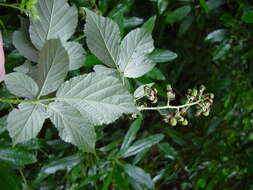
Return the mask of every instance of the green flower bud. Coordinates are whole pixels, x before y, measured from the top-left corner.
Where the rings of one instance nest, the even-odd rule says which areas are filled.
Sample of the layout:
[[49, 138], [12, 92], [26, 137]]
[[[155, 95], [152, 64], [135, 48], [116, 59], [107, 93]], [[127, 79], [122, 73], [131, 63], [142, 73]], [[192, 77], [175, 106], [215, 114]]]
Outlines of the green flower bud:
[[177, 121], [176, 118], [172, 117], [170, 120], [170, 125], [172, 126], [176, 126], [177, 125]]
[[208, 111], [203, 112], [203, 115], [207, 117], [208, 115], [209, 117], [210, 111], [211, 110], [206, 110]]
[[167, 90], [172, 90], [172, 87], [169, 83], [166, 87]]
[[214, 98], [214, 94], [212, 93], [210, 93], [210, 98], [213, 99]]
[[193, 89], [191, 93], [192, 96], [196, 97], [198, 93], [197, 89]]

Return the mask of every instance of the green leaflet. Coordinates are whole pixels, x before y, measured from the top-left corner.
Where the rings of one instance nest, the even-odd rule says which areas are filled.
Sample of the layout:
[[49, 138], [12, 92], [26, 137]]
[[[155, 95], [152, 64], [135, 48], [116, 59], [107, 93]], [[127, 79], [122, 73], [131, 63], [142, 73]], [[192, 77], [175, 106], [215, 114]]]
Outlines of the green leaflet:
[[38, 77], [37, 79], [40, 90], [39, 96], [47, 95], [48, 94], [56, 90], [57, 90], [61, 83], [63, 83], [68, 71], [69, 65], [69, 57], [67, 52], [63, 46], [60, 39], [55, 39], [51, 40], [48, 40], [43, 47], [40, 52], [39, 58], [38, 69]]
[[6, 85], [9, 91], [13, 94], [20, 97], [25, 97], [31, 99], [35, 98], [38, 92], [38, 86], [33, 79], [28, 76], [27, 75], [20, 72], [14, 72], [7, 75], [6, 74], [5, 81]]
[[90, 73], [88, 74], [82, 75], [73, 78], [63, 83], [57, 92], [56, 96], [59, 101], [63, 101], [75, 107], [94, 125], [107, 124], [112, 122], [119, 118], [122, 114], [127, 113], [132, 113], [137, 111], [132, 97], [124, 87], [118, 79], [112, 76], [105, 75], [98, 73]]
[[78, 69], [84, 65], [85, 60], [86, 56], [85, 55], [86, 53], [82, 46], [82, 45], [77, 42], [63, 42], [63, 45], [67, 51], [70, 59], [69, 67], [69, 71]]
[[12, 37], [13, 44], [18, 51], [26, 58], [31, 61], [36, 62], [38, 61], [38, 52], [37, 50], [32, 43], [29, 34], [29, 20], [24, 18], [20, 16], [21, 28], [13, 33], [13, 39]]
[[52, 39], [60, 38], [64, 41], [68, 40], [73, 34], [77, 25], [78, 20], [78, 16], [76, 7], [70, 7], [66, 1], [67, 0], [38, 0], [40, 1], [36, 4], [37, 12], [39, 19], [31, 19], [31, 23], [29, 31], [30, 31], [30, 36], [32, 41], [36, 48], [40, 50], [44, 45], [47, 40]]
[[119, 68], [121, 72], [123, 72], [124, 76], [130, 78], [136, 78], [141, 76], [150, 71], [156, 65], [149, 59], [150, 58], [146, 55], [152, 52], [154, 48], [153, 44], [153, 40], [151, 34], [144, 29], [136, 29], [132, 31], [123, 39], [123, 40], [121, 44], [120, 49]]
[[19, 109], [15, 109], [10, 112], [7, 119], [7, 129], [9, 133], [12, 138], [14, 145], [20, 142], [28, 141], [29, 140], [37, 136], [37, 135], [41, 129], [46, 118], [46, 115], [44, 109], [41, 105], [38, 104], [36, 105], [24, 103], [20, 103], [22, 104], [19, 104]]
[[62, 102], [56, 102], [49, 104], [49, 107], [50, 119], [55, 126], [58, 130], [59, 131], [59, 135], [64, 141], [69, 142], [75, 145], [80, 149], [86, 152], [95, 152], [94, 150], [95, 146], [96, 136], [94, 128], [83, 115], [81, 115], [79, 111], [74, 107], [66, 103]]
[[120, 33], [118, 25], [112, 20], [111, 19], [100, 16], [87, 9], [85, 9], [87, 15], [85, 29], [85, 34], [87, 37], [87, 44], [92, 53], [96, 55], [101, 61], [108, 66], [113, 67], [113, 68], [117, 67], [118, 57], [119, 51], [120, 37]]

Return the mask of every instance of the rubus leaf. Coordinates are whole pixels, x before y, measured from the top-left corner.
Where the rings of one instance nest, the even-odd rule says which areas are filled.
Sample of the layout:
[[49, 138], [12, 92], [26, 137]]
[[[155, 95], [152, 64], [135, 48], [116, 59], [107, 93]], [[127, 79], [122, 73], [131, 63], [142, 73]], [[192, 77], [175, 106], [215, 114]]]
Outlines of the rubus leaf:
[[147, 148], [149, 148], [158, 143], [164, 138], [164, 135], [162, 134], [156, 134], [158, 135], [153, 135], [143, 139], [137, 141], [131, 146], [126, 149], [120, 156], [124, 158], [135, 155], [136, 154]]
[[66, 0], [39, 0], [36, 5], [37, 13], [40, 19], [31, 19], [31, 23], [29, 31], [30, 31], [30, 36], [32, 41], [36, 48], [40, 50], [44, 45], [47, 40], [52, 39], [60, 38], [64, 41], [68, 40], [73, 34], [77, 25], [78, 19], [78, 15], [77, 10], [75, 6], [70, 7]]
[[31, 99], [35, 98], [38, 92], [38, 86], [34, 80], [25, 74], [20, 72], [14, 72], [7, 75], [6, 74], [5, 81], [6, 85], [9, 91], [13, 94], [20, 97], [25, 97]]
[[171, 51], [162, 49], [155, 49], [154, 51], [149, 54], [150, 59], [155, 62], [158, 63], [168, 62], [173, 60], [177, 58], [177, 54]]
[[117, 78], [99, 73], [92, 73], [88, 74], [82, 75], [75, 77], [64, 83], [61, 86], [57, 92], [56, 96], [59, 101], [63, 101], [74, 106], [79, 109], [82, 114], [86, 117], [88, 116], [90, 122], [95, 125], [103, 124], [103, 123], [107, 124], [112, 122], [119, 118], [123, 113], [132, 113], [137, 111], [132, 97]]
[[134, 121], [131, 125], [127, 133], [124, 138], [123, 142], [121, 146], [120, 151], [123, 151], [127, 149], [135, 138], [136, 134], [140, 128], [142, 121], [142, 120], [140, 117]]
[[104, 74], [102, 75], [107, 75], [118, 76], [117, 71], [116, 69], [109, 68], [103, 65], [95, 65], [93, 68], [93, 70], [97, 73]]
[[38, 64], [38, 78], [37, 76], [38, 83], [40, 90], [39, 96], [47, 95], [48, 94], [54, 91], [59, 87], [61, 83], [63, 83], [68, 71], [69, 65], [69, 57], [67, 52], [63, 46], [61, 40], [59, 39], [54, 39], [52, 40], [48, 40], [43, 47], [40, 52]]
[[4, 65], [5, 63], [5, 59], [3, 47], [3, 43], [1, 31], [0, 32], [0, 82], [4, 80], [5, 74], [5, 69]]
[[23, 166], [29, 164], [35, 163], [37, 161], [35, 153], [27, 151], [21, 148], [17, 147], [0, 147], [0, 161], [2, 162], [16, 166]]
[[149, 174], [147, 173], [142, 169], [136, 166], [129, 164], [124, 164], [124, 169], [128, 176], [135, 180], [138, 183], [143, 186], [145, 186], [145, 187], [150, 189], [154, 187], [154, 184]]
[[87, 15], [85, 28], [84, 32], [87, 37], [87, 43], [88, 47], [94, 55], [95, 55], [105, 64], [110, 67], [116, 68], [115, 67], [117, 66], [119, 51], [120, 37], [120, 33], [118, 25], [112, 20], [111, 19], [100, 16], [85, 8], [86, 13]]
[[22, 17], [20, 17], [21, 22], [21, 26], [20, 30], [14, 32], [13, 35], [13, 43], [15, 47], [19, 52], [22, 55], [26, 58], [31, 61], [36, 62], [38, 61], [38, 52], [37, 50], [32, 43], [29, 34], [29, 20]]
[[69, 70], [74, 70], [78, 69], [84, 65], [86, 56], [85, 55], [86, 53], [81, 44], [80, 44], [76, 42], [64, 42], [63, 45], [67, 51], [70, 59], [69, 68]]
[[54, 125], [55, 125], [59, 132], [59, 136], [65, 141], [73, 144], [77, 146], [81, 150], [86, 152], [90, 152], [94, 153], [95, 144], [96, 136], [94, 128], [83, 115], [80, 114], [79, 110], [66, 103], [62, 102], [54, 102], [50, 104], [49, 105], [49, 109], [50, 119]]
[[36, 105], [34, 104], [23, 103], [19, 104], [19, 109], [13, 109], [9, 114], [7, 120], [7, 129], [13, 141], [14, 145], [20, 142], [22, 142], [27, 141], [37, 136], [37, 135], [41, 129], [46, 118], [46, 115], [44, 109], [41, 105], [37, 104]]
[[246, 13], [245, 11], [241, 17], [241, 20], [246, 23], [253, 23], [253, 11], [252, 10], [247, 12]]
[[24, 64], [23, 64], [19, 66], [14, 68], [13, 70], [17, 72], [24, 73], [22, 74], [27, 74], [31, 71], [32, 67], [31, 63], [29, 61], [25, 61]]
[[150, 71], [155, 65], [152, 60], [149, 59], [148, 54], [152, 52], [154, 48], [153, 44], [153, 40], [151, 34], [144, 29], [140, 28], [132, 31], [124, 38], [121, 44], [120, 49], [119, 68], [121, 72], [123, 72], [124, 76], [130, 78], [136, 78], [141, 76]]

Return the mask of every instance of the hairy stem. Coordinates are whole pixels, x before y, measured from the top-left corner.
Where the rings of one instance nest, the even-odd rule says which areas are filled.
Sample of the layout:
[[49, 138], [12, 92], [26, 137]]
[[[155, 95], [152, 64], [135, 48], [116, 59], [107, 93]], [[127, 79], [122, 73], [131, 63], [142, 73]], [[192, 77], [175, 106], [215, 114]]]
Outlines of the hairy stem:
[[149, 110], [156, 110], [171, 109], [178, 109], [186, 107], [188, 107], [199, 104], [202, 100], [197, 100], [199, 101], [194, 102], [181, 105], [177, 106], [168, 105], [166, 106], [148, 107], [138, 107], [136, 108], [140, 111]]

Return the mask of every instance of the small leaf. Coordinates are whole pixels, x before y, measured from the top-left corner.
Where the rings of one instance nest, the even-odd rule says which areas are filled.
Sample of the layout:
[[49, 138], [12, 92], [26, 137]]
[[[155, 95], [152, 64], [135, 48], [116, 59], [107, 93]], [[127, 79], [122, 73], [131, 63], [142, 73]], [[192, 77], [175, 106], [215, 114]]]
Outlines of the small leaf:
[[94, 153], [95, 144], [96, 136], [94, 128], [83, 115], [81, 115], [79, 111], [74, 107], [70, 105], [63, 102], [54, 102], [50, 104], [49, 105], [49, 114], [51, 114], [50, 119], [54, 125], [55, 125], [59, 132], [59, 136], [66, 142], [68, 142], [78, 146], [79, 149], [86, 152], [90, 152]]
[[118, 25], [112, 20], [111, 19], [100, 16], [89, 10], [85, 8], [86, 13], [87, 15], [85, 29], [85, 34], [87, 37], [87, 43], [88, 47], [94, 55], [95, 55], [105, 64], [110, 67], [111, 67], [115, 68], [117, 64], [118, 60], [119, 49], [120, 39], [120, 33]]
[[66, 0], [39, 0], [36, 6], [37, 12], [39, 19], [31, 19], [31, 23], [29, 31], [30, 31], [30, 36], [32, 41], [36, 48], [40, 50], [44, 45], [47, 40], [52, 39], [60, 38], [64, 41], [68, 40], [73, 34], [77, 25], [78, 19], [78, 15], [77, 10], [75, 6], [70, 7]]
[[123, 142], [121, 146], [120, 151], [125, 151], [130, 145], [135, 138], [136, 134], [140, 128], [142, 121], [142, 120], [140, 117], [134, 121], [131, 125], [127, 133], [124, 138]]
[[121, 157], [125, 158], [131, 156], [135, 155], [143, 150], [147, 148], [149, 148], [158, 143], [164, 138], [164, 135], [160, 134], [158, 134], [156, 135], [150, 136], [148, 137], [137, 141], [124, 152], [122, 153]]
[[157, 68], [156, 67], [154, 68], [148, 73], [145, 75], [152, 79], [159, 80], [165, 80], [166, 78], [163, 73], [164, 72], [162, 72]]
[[81, 44], [80, 44], [76, 42], [65, 42], [63, 44], [68, 53], [70, 60], [69, 66], [69, 70], [74, 70], [78, 69], [84, 65], [86, 56], [85, 55], [86, 53]]
[[207, 12], [208, 14], [209, 10], [208, 5], [206, 1], [207, 0], [199, 0], [200, 4], [204, 10], [206, 14]]
[[131, 17], [127, 19], [124, 19], [124, 27], [127, 28], [134, 28], [142, 24], [144, 20], [144, 19], [137, 17]]
[[142, 25], [142, 28], [144, 28], [150, 33], [152, 33], [153, 29], [154, 29], [157, 17], [156, 15], [151, 17]]
[[20, 104], [19, 105], [19, 109], [13, 109], [9, 114], [7, 120], [7, 129], [13, 141], [14, 145], [20, 142], [28, 141], [29, 140], [37, 136], [37, 135], [41, 129], [46, 118], [44, 108], [37, 104], [32, 104], [22, 103]]
[[172, 12], [168, 13], [166, 17], [166, 21], [167, 23], [171, 23], [172, 24], [181, 20], [188, 15], [191, 11], [191, 7], [187, 5], [185, 6], [181, 6], [183, 7], [178, 8]]
[[0, 32], [0, 82], [4, 80], [5, 74], [5, 66], [4, 68], [5, 61], [5, 57], [3, 47], [3, 43], [1, 31]]
[[244, 12], [242, 16], [241, 15], [241, 20], [246, 23], [253, 23], [253, 11], [247, 11], [249, 12]]
[[151, 53], [149, 55], [150, 59], [156, 63], [160, 63], [167, 62], [171, 61], [177, 58], [177, 54], [171, 51], [167, 50], [160, 49], [156, 49]]
[[182, 36], [188, 31], [192, 24], [194, 20], [194, 16], [190, 15], [188, 15], [180, 24], [179, 32], [178, 35], [181, 36]]
[[226, 35], [226, 30], [222, 29], [218, 29], [216, 30], [215, 30], [208, 34], [205, 39], [207, 41], [214, 42], [212, 43], [217, 42], [221, 42], [223, 39], [224, 41], [224, 39]]
[[63, 101], [76, 107], [84, 116], [89, 118], [88, 120], [95, 125], [107, 124], [112, 122], [119, 118], [122, 114], [127, 113], [132, 113], [137, 111], [132, 97], [124, 87], [118, 79], [112, 76], [105, 75], [98, 73], [92, 73], [88, 74], [82, 75], [75, 77], [64, 83], [61, 86], [57, 92], [56, 96], [59, 101]]
[[6, 85], [9, 91], [13, 94], [20, 97], [25, 97], [31, 99], [35, 98], [38, 92], [38, 87], [34, 80], [25, 74], [18, 72], [14, 72], [7, 75], [6, 74], [5, 81]]
[[67, 52], [59, 39], [54, 39], [52, 40], [48, 40], [40, 52], [38, 64], [38, 83], [40, 90], [40, 96], [46, 95], [54, 91], [63, 83], [68, 71], [69, 65], [69, 57]]
[[35, 163], [37, 160], [36, 158], [36, 154], [25, 150], [21, 148], [15, 147], [0, 147], [0, 161], [11, 165], [18, 166], [23, 166], [29, 164]]
[[121, 44], [120, 49], [120, 53], [119, 68], [121, 72], [123, 72], [124, 76], [130, 78], [136, 78], [141, 76], [150, 71], [156, 65], [149, 59], [148, 54], [152, 52], [154, 48], [153, 44], [153, 40], [151, 34], [144, 29], [139, 28], [132, 31], [124, 38]]
[[126, 173], [127, 173], [129, 177], [133, 178], [135, 181], [144, 186], [145, 186], [145, 187], [150, 189], [154, 187], [154, 184], [149, 174], [148, 174], [142, 169], [133, 165], [129, 164], [124, 164], [124, 169]]

